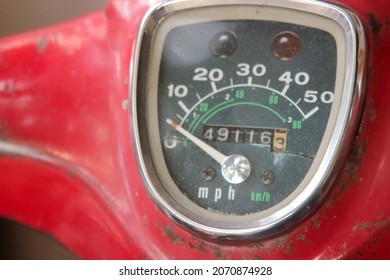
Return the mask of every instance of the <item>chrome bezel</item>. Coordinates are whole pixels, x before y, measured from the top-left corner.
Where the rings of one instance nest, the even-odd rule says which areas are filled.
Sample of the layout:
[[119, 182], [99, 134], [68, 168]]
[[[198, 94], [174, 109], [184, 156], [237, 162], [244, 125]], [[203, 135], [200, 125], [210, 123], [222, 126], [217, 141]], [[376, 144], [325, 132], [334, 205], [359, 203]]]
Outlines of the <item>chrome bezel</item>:
[[[342, 166], [356, 131], [363, 102], [364, 72], [366, 61], [366, 44], [363, 28], [358, 18], [352, 13], [344, 8], [323, 2], [307, 0], [276, 0], [271, 2], [265, 1], [246, 0], [240, 1], [236, 0], [194, 1], [185, 0], [164, 2], [150, 9], [142, 21], [134, 48], [134, 55], [130, 73], [132, 83], [130, 90], [131, 114], [136, 152], [138, 157], [138, 165], [146, 187], [150, 195], [157, 204], [167, 215], [186, 228], [213, 238], [236, 239], [250, 239], [267, 237], [280, 232], [299, 222], [314, 208], [328, 190]], [[261, 217], [254, 214], [252, 219], [245, 219], [241, 222], [234, 217], [218, 220], [218, 214], [203, 214], [206, 210], [199, 210], [193, 205], [184, 205], [183, 201], [178, 201], [162, 183], [156, 170], [147, 127], [146, 105], [149, 92], [149, 65], [151, 58], [151, 50], [156, 28], [169, 16], [179, 12], [202, 8], [236, 6], [236, 5], [262, 8], [287, 9], [300, 13], [304, 13], [319, 17], [335, 23], [342, 29], [343, 33], [345, 60], [343, 64], [346, 68], [338, 71], [344, 73], [343, 78], [338, 78], [339, 90], [342, 95], [338, 108], [332, 108], [333, 122], [331, 126], [327, 125], [326, 131], [332, 133], [320, 144], [323, 151], [321, 158], [315, 157], [318, 163], [315, 171], [310, 179], [305, 178], [308, 183], [290, 200], [278, 210], [268, 215]], [[290, 22], [287, 19], [277, 21]]]

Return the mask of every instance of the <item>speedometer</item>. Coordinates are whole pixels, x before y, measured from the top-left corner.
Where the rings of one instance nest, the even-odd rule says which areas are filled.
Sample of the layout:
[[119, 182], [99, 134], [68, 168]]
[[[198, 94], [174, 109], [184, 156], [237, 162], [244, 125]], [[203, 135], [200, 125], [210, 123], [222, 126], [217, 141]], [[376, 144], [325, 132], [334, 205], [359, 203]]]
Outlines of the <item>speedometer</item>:
[[363, 31], [358, 20], [351, 12], [336, 6], [315, 1], [275, 1], [271, 3], [259, 1], [174, 1], [161, 4], [151, 10], [143, 21], [138, 38], [132, 95], [134, 129], [140, 169], [150, 194], [163, 211], [186, 228], [214, 237], [247, 239], [268, 236], [299, 222], [325, 194], [342, 163], [355, 132], [362, 101], [361, 94], [365, 54]]

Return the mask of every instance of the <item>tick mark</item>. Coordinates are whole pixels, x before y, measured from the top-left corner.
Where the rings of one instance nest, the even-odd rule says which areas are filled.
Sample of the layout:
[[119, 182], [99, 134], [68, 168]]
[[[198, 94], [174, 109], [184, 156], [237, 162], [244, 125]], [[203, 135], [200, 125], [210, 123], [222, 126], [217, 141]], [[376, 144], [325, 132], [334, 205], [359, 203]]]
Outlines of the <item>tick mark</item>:
[[211, 82], [210, 85], [211, 83], [211, 87], [214, 93], [215, 92], [218, 90], [218, 89], [215, 83], [216, 82]]
[[314, 108], [309, 112], [310, 113], [305, 114], [304, 119], [308, 119], [309, 118], [319, 110], [318, 106]]
[[190, 111], [190, 109], [181, 101], [179, 101], [178, 104], [183, 110], [187, 115]]

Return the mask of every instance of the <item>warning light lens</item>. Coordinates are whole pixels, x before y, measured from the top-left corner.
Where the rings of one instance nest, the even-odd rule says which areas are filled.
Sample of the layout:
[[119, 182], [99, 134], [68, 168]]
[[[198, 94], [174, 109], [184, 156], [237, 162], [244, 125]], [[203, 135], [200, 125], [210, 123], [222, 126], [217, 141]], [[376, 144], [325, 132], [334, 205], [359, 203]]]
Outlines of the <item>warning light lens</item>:
[[236, 51], [237, 45], [237, 38], [235, 34], [229, 31], [224, 31], [218, 33], [214, 35], [210, 42], [209, 46], [211, 51], [214, 56], [221, 58], [225, 58], [231, 55]]
[[273, 40], [272, 45], [272, 52], [276, 58], [280, 59], [281, 60], [291, 60], [295, 58], [299, 53], [301, 48], [301, 43], [300, 39], [297, 34], [296, 34], [292, 32], [286, 31], [278, 34], [277, 34]]

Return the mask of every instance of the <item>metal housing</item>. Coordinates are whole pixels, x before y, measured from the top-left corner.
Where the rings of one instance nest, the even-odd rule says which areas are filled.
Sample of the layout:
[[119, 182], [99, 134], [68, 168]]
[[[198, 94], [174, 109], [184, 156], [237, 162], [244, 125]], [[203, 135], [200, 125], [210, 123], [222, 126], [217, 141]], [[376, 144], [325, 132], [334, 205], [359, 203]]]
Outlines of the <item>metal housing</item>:
[[[234, 239], [252, 239], [269, 237], [297, 224], [311, 211], [316, 208], [337, 175], [351, 146], [351, 142], [356, 131], [362, 106], [366, 46], [364, 33], [360, 21], [347, 10], [333, 5], [316, 1], [280, 1], [270, 3], [258, 1], [176, 1], [164, 3], [152, 8], [144, 18], [139, 31], [135, 52], [132, 76], [133, 84], [131, 101], [135, 140], [139, 166], [149, 193], [160, 208], [169, 216], [186, 228], [213, 238]], [[293, 13], [294, 17], [282, 17], [275, 20], [313, 26], [322, 29], [325, 23], [337, 24], [342, 29], [342, 34], [331, 30], [338, 29], [331, 25], [325, 28], [339, 41], [343, 41], [338, 48], [338, 60], [336, 90], [342, 97], [338, 108], [333, 108], [326, 131], [326, 135], [309, 173], [296, 191], [278, 205], [247, 219], [240, 217], [222, 221], [217, 214], [211, 214], [202, 209], [198, 209], [185, 199], [179, 201], [158, 178], [162, 175], [157, 172], [155, 158], [161, 163], [162, 155], [153, 153], [151, 147], [158, 146], [158, 128], [154, 126], [150, 129], [149, 119], [157, 119], [153, 109], [153, 115], [148, 115], [152, 111], [147, 109], [147, 103], [157, 101], [147, 101], [150, 95], [157, 95], [156, 84], [158, 72], [158, 59], [151, 56], [154, 42], [162, 43], [164, 37], [154, 38], [165, 19], [169, 19], [172, 23], [176, 13], [185, 12], [189, 22], [228, 19], [251, 18], [245, 12], [228, 13], [238, 7], [252, 9], [268, 9], [265, 16], [260, 15], [261, 20], [269, 20], [278, 12]], [[201, 19], [190, 15], [201, 9]], [[226, 10], [217, 15], [213, 9]], [[206, 12], [208, 8], [213, 11]]]

